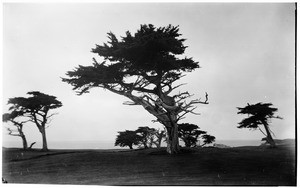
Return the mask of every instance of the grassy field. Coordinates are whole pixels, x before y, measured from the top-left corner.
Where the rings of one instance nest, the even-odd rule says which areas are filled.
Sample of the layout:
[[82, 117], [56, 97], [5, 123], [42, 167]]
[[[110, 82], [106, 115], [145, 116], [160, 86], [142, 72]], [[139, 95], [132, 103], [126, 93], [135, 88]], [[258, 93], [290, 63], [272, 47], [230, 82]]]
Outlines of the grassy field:
[[231, 148], [197, 148], [190, 150], [185, 149], [183, 153], [173, 156], [167, 154], [164, 149], [132, 150], [52, 150], [48, 152], [42, 152], [35, 150], [25, 152], [19, 149], [13, 149], [3, 148], [3, 176], [9, 183], [54, 184], [100, 185], [296, 185], [296, 176], [295, 145], [282, 145], [275, 149], [271, 149], [265, 146], [261, 147], [252, 146]]

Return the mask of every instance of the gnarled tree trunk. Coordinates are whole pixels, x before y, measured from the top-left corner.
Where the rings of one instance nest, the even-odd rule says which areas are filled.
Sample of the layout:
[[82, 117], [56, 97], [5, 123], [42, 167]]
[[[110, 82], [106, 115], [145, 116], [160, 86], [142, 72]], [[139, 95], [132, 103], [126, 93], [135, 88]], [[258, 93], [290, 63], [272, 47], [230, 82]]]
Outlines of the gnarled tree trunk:
[[179, 152], [180, 148], [179, 147], [178, 130], [178, 127], [177, 123], [172, 123], [174, 124], [168, 123], [170, 124], [166, 126], [167, 132], [167, 152], [171, 154], [175, 154]]
[[[113, 92], [124, 96], [130, 99], [133, 102], [129, 102], [123, 103], [129, 105], [140, 105], [144, 107], [144, 109], [157, 118], [157, 121], [164, 125], [167, 131], [166, 136], [167, 134], [167, 152], [171, 154], [175, 154], [179, 152], [180, 148], [179, 146], [178, 131], [178, 127], [177, 122], [187, 113], [192, 113], [195, 108], [190, 109], [192, 104], [200, 103], [204, 104], [208, 104], [207, 102], [208, 98], [206, 93], [206, 99], [204, 103], [199, 100], [192, 100], [191, 102], [183, 104], [176, 104], [174, 98], [167, 95], [172, 89], [168, 92], [163, 93], [161, 88], [160, 88], [157, 96], [160, 97], [155, 100], [149, 96], [145, 95], [140, 97], [135, 96], [130, 92], [119, 91], [112, 88], [107, 87], [107, 89]], [[180, 96], [185, 94], [189, 97], [190, 96], [187, 92], [178, 95]], [[188, 97], [181, 96], [181, 100], [182, 100]], [[184, 112], [184, 114], [180, 116], [179, 115], [180, 112]]]

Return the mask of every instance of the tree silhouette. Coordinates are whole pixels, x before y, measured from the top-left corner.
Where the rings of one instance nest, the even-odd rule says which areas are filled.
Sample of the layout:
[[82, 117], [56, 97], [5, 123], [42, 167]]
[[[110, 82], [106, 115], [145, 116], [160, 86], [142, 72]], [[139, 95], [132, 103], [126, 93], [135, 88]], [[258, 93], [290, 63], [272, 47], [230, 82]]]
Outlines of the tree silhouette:
[[9, 110], [14, 109], [23, 114], [23, 116], [29, 118], [31, 122], [35, 123], [37, 127], [42, 135], [43, 145], [42, 149], [43, 151], [47, 151], [48, 149], [45, 129], [47, 124], [51, 122], [49, 121], [52, 116], [56, 114], [56, 113], [49, 114], [50, 110], [58, 108], [62, 106], [61, 102], [57, 100], [55, 96], [48, 95], [37, 91], [33, 91], [26, 94], [31, 95], [31, 96], [27, 98], [21, 97], [10, 98], [8, 102], [8, 104], [12, 105]]
[[141, 25], [140, 29], [133, 35], [128, 30], [125, 35], [120, 41], [111, 31], [108, 35], [109, 41], [101, 45], [97, 45], [92, 51], [105, 59], [100, 63], [94, 57], [92, 66], [83, 66], [79, 65], [75, 70], [67, 72], [68, 78], [62, 78], [62, 81], [71, 84], [78, 93], [80, 95], [87, 92], [92, 88], [97, 87], [103, 88], [119, 95], [127, 97], [131, 101], [123, 103], [129, 105], [141, 105], [151, 114], [156, 117], [156, 120], [164, 125], [167, 131], [167, 151], [172, 154], [179, 152], [178, 131], [178, 127], [177, 122], [181, 119], [188, 113], [194, 113], [196, 103], [208, 104], [208, 97], [207, 93], [204, 102], [199, 99], [186, 101], [192, 96], [187, 92], [180, 92], [174, 96], [169, 94], [183, 84], [175, 85], [173, 83], [183, 77], [183, 72], [189, 72], [199, 67], [198, 62], [193, 61], [192, 58], [181, 58], [184, 53], [186, 48], [183, 43], [186, 39], [180, 39], [179, 28], [170, 25], [166, 27], [155, 28], [152, 24], [148, 25]]
[[131, 149], [133, 149], [133, 145], [135, 145], [139, 144], [140, 139], [139, 135], [137, 135], [136, 131], [135, 131], [125, 130], [127, 131], [119, 132], [118, 131], [119, 135], [118, 134], [115, 142], [115, 146], [125, 147], [127, 146]]
[[143, 145], [144, 148], [151, 148], [154, 141], [154, 134], [156, 130], [154, 128], [150, 128], [147, 126], [143, 126], [145, 127], [137, 127], [139, 128], [135, 131], [136, 133], [139, 137], [139, 141], [141, 145]]
[[155, 144], [157, 148], [160, 148], [161, 146], [161, 144], [163, 140], [163, 138], [166, 138], [166, 132], [163, 130], [155, 129], [154, 133], [154, 137], [157, 138], [153, 140], [153, 144]]
[[[272, 137], [271, 132], [268, 121], [272, 118], [275, 118], [282, 119], [282, 118], [278, 116], [274, 116], [274, 113], [278, 111], [278, 109], [276, 108], [270, 107], [274, 104], [268, 103], [260, 103], [262, 102], [255, 104], [251, 104], [250, 106], [249, 102], [246, 107], [243, 108], [237, 107], [239, 111], [238, 114], [247, 114], [248, 118], [243, 119], [239, 124], [238, 128], [244, 128], [257, 129], [257, 128], [266, 136], [265, 140], [272, 146], [270, 147], [275, 147], [276, 145]], [[265, 134], [260, 128], [259, 125], [263, 125], [266, 132]]]
[[203, 145], [202, 143], [201, 147], [207, 144], [211, 144], [211, 143], [215, 142], [215, 137], [211, 135], [205, 134], [200, 137], [203, 139]]
[[8, 132], [9, 132], [8, 134], [12, 136], [17, 136], [21, 137], [23, 146], [24, 151], [25, 150], [28, 148], [28, 144], [26, 138], [26, 137], [23, 131], [23, 125], [29, 120], [19, 120], [23, 117], [23, 113], [22, 111], [18, 111], [14, 110], [9, 113], [4, 113], [2, 116], [2, 121], [5, 122], [10, 122], [14, 124], [12, 125], [16, 127], [16, 129], [7, 128]]
[[200, 130], [198, 126], [194, 124], [184, 123], [180, 124], [178, 124], [178, 128], [179, 134], [178, 134], [179, 136], [185, 144], [186, 147], [195, 147], [197, 143], [198, 139], [201, 134], [206, 134], [206, 131], [204, 131]]

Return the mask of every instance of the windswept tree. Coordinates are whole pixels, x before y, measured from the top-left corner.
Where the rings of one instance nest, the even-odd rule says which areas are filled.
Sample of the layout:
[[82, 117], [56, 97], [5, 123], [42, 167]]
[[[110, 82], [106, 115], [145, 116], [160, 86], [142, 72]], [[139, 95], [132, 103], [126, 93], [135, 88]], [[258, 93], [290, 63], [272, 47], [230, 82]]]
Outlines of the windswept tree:
[[141, 145], [145, 148], [151, 148], [153, 144], [154, 140], [154, 136], [155, 130], [154, 128], [150, 128], [147, 126], [143, 126], [145, 127], [137, 127], [139, 128], [135, 131], [139, 137], [139, 139], [140, 145]]
[[115, 142], [115, 146], [125, 147], [127, 146], [131, 149], [133, 149], [133, 145], [138, 145], [140, 140], [139, 136], [137, 135], [136, 131], [133, 131], [128, 130], [121, 132], [117, 132], [120, 134], [118, 134]]
[[204, 100], [197, 99], [189, 100], [191, 96], [188, 92], [181, 92], [171, 95], [171, 92], [183, 84], [175, 85], [173, 83], [183, 77], [183, 73], [192, 71], [200, 66], [192, 58], [182, 57], [187, 47], [183, 45], [184, 39], [180, 38], [179, 30], [178, 26], [170, 26], [157, 28], [150, 24], [141, 26], [133, 36], [128, 30], [125, 37], [122, 37], [120, 41], [112, 32], [108, 33], [109, 42], [97, 46], [91, 51], [103, 58], [103, 62], [97, 62], [100, 60], [93, 59], [94, 63], [90, 66], [82, 66], [80, 65], [73, 70], [66, 73], [69, 78], [63, 78], [62, 81], [71, 84], [74, 90], [78, 91], [79, 95], [88, 92], [91, 88], [98, 87], [108, 90], [116, 94], [127, 97], [130, 101], [124, 103], [128, 105], [141, 105], [147, 111], [155, 117], [157, 121], [164, 125], [167, 131], [167, 151], [172, 154], [179, 152], [178, 131], [178, 127], [177, 122], [181, 119], [188, 113], [194, 113], [196, 103], [208, 104], [208, 96], [207, 93]]
[[207, 144], [211, 144], [211, 143], [215, 142], [215, 136], [209, 135], [210, 134], [205, 134], [200, 137], [203, 139], [203, 144], [200, 146], [202, 147]]
[[[239, 124], [238, 128], [240, 128], [259, 129], [266, 137], [263, 139], [265, 140], [272, 146], [270, 147], [275, 147], [276, 145], [272, 137], [271, 132], [269, 125], [270, 119], [274, 118], [281, 119], [283, 118], [276, 116], [273, 114], [279, 110], [276, 108], [270, 107], [274, 105], [270, 103], [260, 103], [262, 102], [255, 104], [251, 104], [250, 106], [249, 102], [246, 107], [240, 108], [242, 107], [237, 107], [238, 111], [238, 114], [244, 114], [248, 115], [248, 117], [242, 120]], [[259, 126], [259, 124], [263, 126], [266, 132], [266, 134]]]
[[48, 149], [46, 135], [46, 125], [51, 122], [50, 121], [52, 116], [56, 114], [57, 113], [50, 113], [50, 109], [51, 110], [58, 108], [62, 106], [61, 102], [57, 100], [55, 96], [48, 95], [37, 91], [34, 91], [26, 93], [31, 96], [26, 98], [24, 97], [20, 97], [10, 98], [8, 102], [11, 106], [10, 109], [14, 109], [19, 112], [25, 117], [29, 118], [31, 122], [35, 123], [35, 124], [42, 135], [42, 139], [43, 143], [42, 149], [43, 151], [47, 151]]
[[194, 124], [184, 123], [178, 125], [179, 136], [185, 144], [186, 147], [195, 147], [197, 143], [198, 139], [201, 134], [206, 134], [206, 131], [204, 131], [200, 130], [198, 126]]
[[23, 131], [23, 127], [26, 122], [28, 122], [28, 120], [22, 120], [23, 114], [23, 112], [21, 111], [16, 111], [14, 110], [9, 113], [4, 113], [2, 117], [2, 121], [5, 122], [11, 122], [14, 127], [15, 125], [15, 129], [9, 128], [9, 127], [7, 128], [8, 132], [8, 134], [12, 136], [16, 136], [21, 137], [23, 146], [24, 151], [25, 150], [28, 148], [28, 144], [26, 138], [26, 137]]

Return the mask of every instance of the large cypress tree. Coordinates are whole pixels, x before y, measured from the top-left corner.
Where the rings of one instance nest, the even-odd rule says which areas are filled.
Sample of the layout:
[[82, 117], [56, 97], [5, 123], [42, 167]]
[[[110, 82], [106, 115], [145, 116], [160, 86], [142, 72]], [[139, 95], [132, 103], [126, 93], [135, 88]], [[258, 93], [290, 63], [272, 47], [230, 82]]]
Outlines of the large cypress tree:
[[170, 25], [166, 27], [161, 27], [157, 28], [150, 24], [141, 26], [133, 36], [128, 30], [123, 38], [120, 41], [112, 32], [108, 33], [109, 42], [97, 46], [91, 51], [103, 58], [104, 62], [98, 62], [95, 58], [92, 66], [78, 66], [72, 71], [66, 72], [68, 77], [61, 80], [72, 85], [74, 90], [78, 91], [79, 95], [87, 92], [94, 87], [100, 87], [128, 98], [132, 101], [124, 103], [130, 105], [141, 105], [151, 114], [156, 117], [157, 121], [163, 124], [167, 131], [167, 150], [170, 154], [179, 152], [178, 131], [178, 127], [177, 122], [181, 119], [188, 113], [193, 113], [195, 108], [193, 105], [197, 103], [208, 104], [208, 94], [203, 101], [197, 99], [186, 101], [191, 95], [187, 92], [180, 92], [175, 95], [170, 93], [183, 84], [175, 85], [173, 83], [184, 76], [183, 73], [192, 71], [200, 66], [192, 58], [182, 57], [186, 48], [182, 43], [186, 40], [179, 37], [182, 35], [178, 33], [180, 27]]

